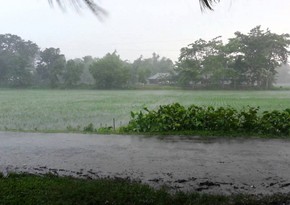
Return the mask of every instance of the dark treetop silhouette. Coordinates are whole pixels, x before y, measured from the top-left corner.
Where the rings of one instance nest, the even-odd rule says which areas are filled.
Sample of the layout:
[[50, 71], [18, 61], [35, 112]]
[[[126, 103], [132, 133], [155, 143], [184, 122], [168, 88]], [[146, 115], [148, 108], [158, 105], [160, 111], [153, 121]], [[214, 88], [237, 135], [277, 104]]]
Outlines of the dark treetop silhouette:
[[[65, 3], [70, 2], [70, 4], [78, 10], [84, 5], [86, 5], [96, 16], [100, 18], [105, 15], [107, 14], [106, 11], [97, 4], [96, 4], [94, 0], [48, 0], [51, 5], [53, 5], [55, 1], [62, 9], [64, 9]], [[199, 0], [201, 8], [204, 9], [208, 9], [213, 10], [213, 5], [214, 3], [220, 1], [218, 0]]]

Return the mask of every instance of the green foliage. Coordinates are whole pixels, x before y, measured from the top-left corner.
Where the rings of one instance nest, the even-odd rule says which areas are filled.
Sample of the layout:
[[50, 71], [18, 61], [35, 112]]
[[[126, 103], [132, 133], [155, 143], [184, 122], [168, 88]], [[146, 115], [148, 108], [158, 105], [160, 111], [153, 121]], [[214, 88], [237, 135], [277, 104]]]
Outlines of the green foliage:
[[176, 70], [178, 73], [179, 83], [183, 86], [203, 87], [208, 88], [216, 87], [225, 88], [225, 86], [232, 88], [252, 88], [267, 89], [271, 88], [275, 80], [276, 68], [287, 63], [289, 51], [287, 49], [290, 44], [290, 34], [282, 34], [280, 35], [273, 33], [268, 29], [265, 31], [261, 29], [261, 26], [256, 26], [247, 34], [243, 34], [240, 32], [235, 32], [235, 38], [230, 38], [228, 43], [224, 45], [220, 38], [220, 37], [207, 41], [200, 39], [189, 45], [181, 49], [180, 57], [176, 65]]
[[273, 33], [268, 29], [265, 31], [261, 29], [261, 26], [257, 26], [251, 30], [247, 35], [240, 32], [235, 32], [235, 38], [230, 39], [228, 46], [232, 48], [228, 50], [231, 56], [230, 61], [234, 61], [231, 66], [234, 70], [239, 71], [241, 64], [243, 67], [244, 83], [247, 83], [248, 85], [266, 89], [270, 88], [274, 82], [276, 73], [277, 73], [276, 68], [281, 65], [287, 63], [288, 56], [289, 52], [288, 53], [287, 49], [290, 43], [289, 34], [282, 34], [280, 35]]
[[39, 50], [38, 46], [34, 43], [30, 41], [26, 41], [22, 39], [16, 35], [9, 34], [1, 35], [0, 33], [0, 86], [19, 87], [25, 87], [29, 86], [32, 82], [32, 78], [34, 69], [34, 63]]
[[259, 131], [260, 122], [260, 118], [258, 117], [258, 113], [259, 107], [252, 107], [248, 106], [248, 110], [244, 110], [240, 112], [239, 116], [240, 126], [242, 130], [249, 131]]
[[106, 126], [98, 128], [95, 128], [93, 124], [94, 123], [91, 123], [89, 124], [83, 128], [83, 132], [88, 133], [98, 133], [105, 134], [112, 133], [113, 129], [113, 127], [111, 126]]
[[112, 133], [113, 129], [113, 127], [112, 126], [108, 126], [106, 127], [101, 127], [97, 129], [97, 133], [105, 134]]
[[10, 34], [0, 35], [0, 87], [9, 87], [58, 88], [93, 88], [94, 84], [97, 89], [109, 89], [118, 88], [116, 89], [130, 88], [141, 85], [147, 84], [148, 78], [152, 75], [159, 72], [167, 72], [172, 71], [174, 66], [172, 61], [169, 58], [161, 57], [154, 52], [151, 58], [144, 59], [140, 57], [132, 63], [122, 60], [117, 54], [117, 52], [109, 53], [101, 59], [88, 56], [83, 57], [83, 59], [75, 59], [66, 61], [65, 55], [61, 54], [60, 49], [50, 47], [41, 51], [36, 44], [30, 41], [26, 41], [15, 35]]
[[[46, 48], [41, 52], [36, 44], [30, 41], [26, 41], [15, 35], [10, 34], [0, 35], [0, 86], [5, 87], [30, 87], [75, 88], [93, 88], [93, 84], [97, 89], [116, 89], [133, 88], [143, 86], [149, 82], [148, 78], [158, 73], [163, 73], [170, 74], [168, 78], [153, 80], [151, 78], [151, 83], [157, 83], [169, 85], [179, 85], [186, 88], [235, 89], [269, 89], [273, 87], [277, 72], [277, 67], [287, 63], [289, 53], [288, 48], [290, 44], [290, 35], [272, 33], [268, 28], [265, 32], [260, 26], [256, 26], [247, 35], [236, 31], [234, 37], [229, 39], [228, 43], [224, 45], [220, 36], [208, 41], [200, 39], [191, 44], [186, 47], [182, 48], [178, 62], [174, 65], [172, 61], [165, 57], [161, 57], [155, 53], [149, 58], [140, 57], [132, 63], [121, 59], [116, 52], [110, 53], [99, 59], [87, 55], [83, 59], [71, 60], [67, 62], [65, 56], [56, 48]], [[284, 69], [280, 74], [279, 78], [285, 81], [289, 78], [288, 71]]]
[[66, 62], [65, 56], [61, 54], [60, 53], [60, 49], [56, 48], [48, 48], [41, 52], [40, 53], [40, 60], [37, 65], [37, 72], [40, 79], [40, 84], [47, 84], [51, 86], [51, 87], [55, 87], [60, 84], [60, 80], [65, 68]]
[[122, 88], [126, 87], [128, 85], [129, 75], [129, 71], [130, 67], [128, 63], [124, 61], [121, 60], [120, 56], [118, 56], [116, 52], [111, 53], [113, 54], [108, 53], [107, 55], [100, 59], [99, 59], [93, 63], [90, 67], [90, 71], [95, 80], [96, 87], [100, 89], [105, 89]]
[[57, 177], [52, 175], [38, 176], [23, 174], [9, 174], [9, 176], [4, 178], [0, 178], [0, 204], [18, 205], [19, 204], [28, 205], [35, 204], [39, 205], [60, 204], [76, 204], [80, 205], [97, 204], [120, 205], [164, 205], [170, 204], [179, 205], [188, 205], [192, 204], [205, 205], [252, 205], [261, 204], [265, 205], [282, 204], [287, 204], [290, 199], [290, 194], [277, 194], [261, 196], [249, 195], [231, 195], [227, 196], [221, 195], [214, 195], [195, 193], [184, 193], [182, 192], [170, 193], [162, 189], [156, 190], [149, 186], [123, 179], [104, 179], [92, 180], [76, 179], [68, 177]]
[[177, 103], [173, 104], [159, 106], [158, 110], [150, 110], [144, 107], [144, 111], [136, 112], [131, 112], [131, 116], [132, 118], [128, 125], [123, 128], [124, 131], [145, 132], [164, 132], [187, 131], [208, 131], [231, 132], [254, 133], [267, 134], [284, 135], [289, 136], [290, 132], [290, 109], [286, 109], [282, 111], [275, 110], [270, 112], [265, 110], [262, 114], [259, 114], [259, 107], [247, 107], [239, 111], [231, 107], [221, 107], [215, 108], [211, 106], [203, 107], [192, 105], [187, 108]]
[[92, 123], [88, 124], [88, 125], [84, 127], [83, 131], [86, 132], [95, 132], [96, 131], [93, 124]]
[[74, 60], [68, 60], [66, 63], [66, 64], [63, 75], [64, 82], [66, 86], [67, 87], [72, 88], [70, 87], [76, 86], [79, 82], [81, 78], [81, 75], [83, 71], [84, 65], [81, 59], [76, 59]]
[[83, 85], [94, 85], [95, 83], [95, 81], [91, 73], [90, 72], [90, 66], [98, 59], [96, 59], [91, 56], [84, 56], [82, 59], [82, 63], [83, 67], [82, 72], [80, 78], [80, 84]]
[[153, 53], [151, 58], [143, 58], [143, 56], [141, 56], [132, 63], [131, 75], [131, 79], [130, 79], [132, 84], [137, 83], [146, 84], [149, 77], [157, 73], [169, 73], [173, 71], [174, 66], [173, 62], [169, 59], [165, 57], [160, 58], [159, 54]]
[[263, 130], [268, 133], [275, 134], [277, 134], [290, 135], [290, 109], [286, 109], [283, 111], [279, 111], [275, 110], [270, 112], [268, 111], [264, 111], [260, 122], [262, 129]]
[[178, 61], [176, 65], [176, 70], [179, 76], [179, 83], [183, 86], [189, 86], [191, 85], [196, 86], [196, 84], [202, 84], [207, 87], [209, 83], [214, 84], [218, 84], [225, 79], [229, 69], [226, 69], [226, 56], [224, 51], [224, 47], [223, 43], [220, 39], [220, 37], [216, 37], [210, 41], [206, 41], [202, 39], [200, 39], [191, 44], [186, 47], [181, 49], [181, 53]]

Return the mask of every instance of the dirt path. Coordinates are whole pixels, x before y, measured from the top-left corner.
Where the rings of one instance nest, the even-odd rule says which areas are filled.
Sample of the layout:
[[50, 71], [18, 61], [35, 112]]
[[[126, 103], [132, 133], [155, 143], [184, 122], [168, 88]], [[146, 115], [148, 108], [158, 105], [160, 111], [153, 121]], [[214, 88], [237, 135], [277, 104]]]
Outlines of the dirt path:
[[229, 140], [222, 139], [202, 140], [195, 138], [166, 137], [166, 139], [159, 139], [154, 137], [103, 135], [59, 134], [20, 133], [6, 132], [0, 132], [0, 171], [4, 173], [12, 171], [21, 171], [35, 173], [45, 173], [50, 172], [61, 175], [69, 175], [87, 178], [112, 177], [128, 178], [147, 183], [155, 187], [165, 186], [172, 190], [195, 191], [226, 194], [237, 193], [269, 194], [279, 192], [290, 192], [290, 140], [238, 139]]

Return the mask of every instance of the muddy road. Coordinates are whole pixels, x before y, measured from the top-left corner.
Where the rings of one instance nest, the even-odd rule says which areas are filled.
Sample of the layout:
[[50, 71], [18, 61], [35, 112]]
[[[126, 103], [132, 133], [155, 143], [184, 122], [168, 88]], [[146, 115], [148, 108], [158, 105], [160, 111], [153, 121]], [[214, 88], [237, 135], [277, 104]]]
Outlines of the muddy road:
[[274, 139], [217, 139], [203, 140], [192, 137], [167, 137], [163, 139], [155, 137], [109, 135], [56, 134], [27, 133], [0, 132], [0, 171], [5, 174], [9, 172], [50, 173], [93, 179], [104, 177], [126, 178], [159, 187], [164, 186], [170, 190], [195, 191], [209, 193], [219, 193], [226, 194], [237, 193], [266, 194], [290, 192], [290, 140]]

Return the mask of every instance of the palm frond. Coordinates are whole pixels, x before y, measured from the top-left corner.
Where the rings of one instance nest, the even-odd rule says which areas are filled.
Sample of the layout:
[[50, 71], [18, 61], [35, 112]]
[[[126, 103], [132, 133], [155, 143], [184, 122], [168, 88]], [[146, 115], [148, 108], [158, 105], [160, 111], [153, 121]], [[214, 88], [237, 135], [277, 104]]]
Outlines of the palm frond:
[[65, 10], [67, 3], [71, 3], [69, 4], [74, 7], [77, 11], [81, 11], [79, 10], [82, 9], [84, 5], [91, 10], [93, 14], [97, 16], [98, 18], [103, 19], [101, 18], [107, 15], [107, 14], [106, 10], [101, 7], [94, 2], [94, 0], [48, 0], [49, 3], [52, 7], [55, 3], [63, 10]]
[[[104, 9], [94, 2], [94, 0], [48, 0], [48, 1], [52, 7], [55, 3], [62, 9], [65, 10], [66, 4], [69, 3], [78, 11], [83, 7], [83, 5], [87, 6], [92, 12], [94, 14], [99, 18], [101, 18], [107, 15], [107, 13]], [[202, 9], [208, 9], [213, 10], [213, 4], [219, 1], [220, 0], [199, 0], [201, 8]]]
[[213, 10], [213, 4], [220, 1], [218, 0], [198, 0], [200, 1], [200, 5], [202, 9], [208, 9]]

